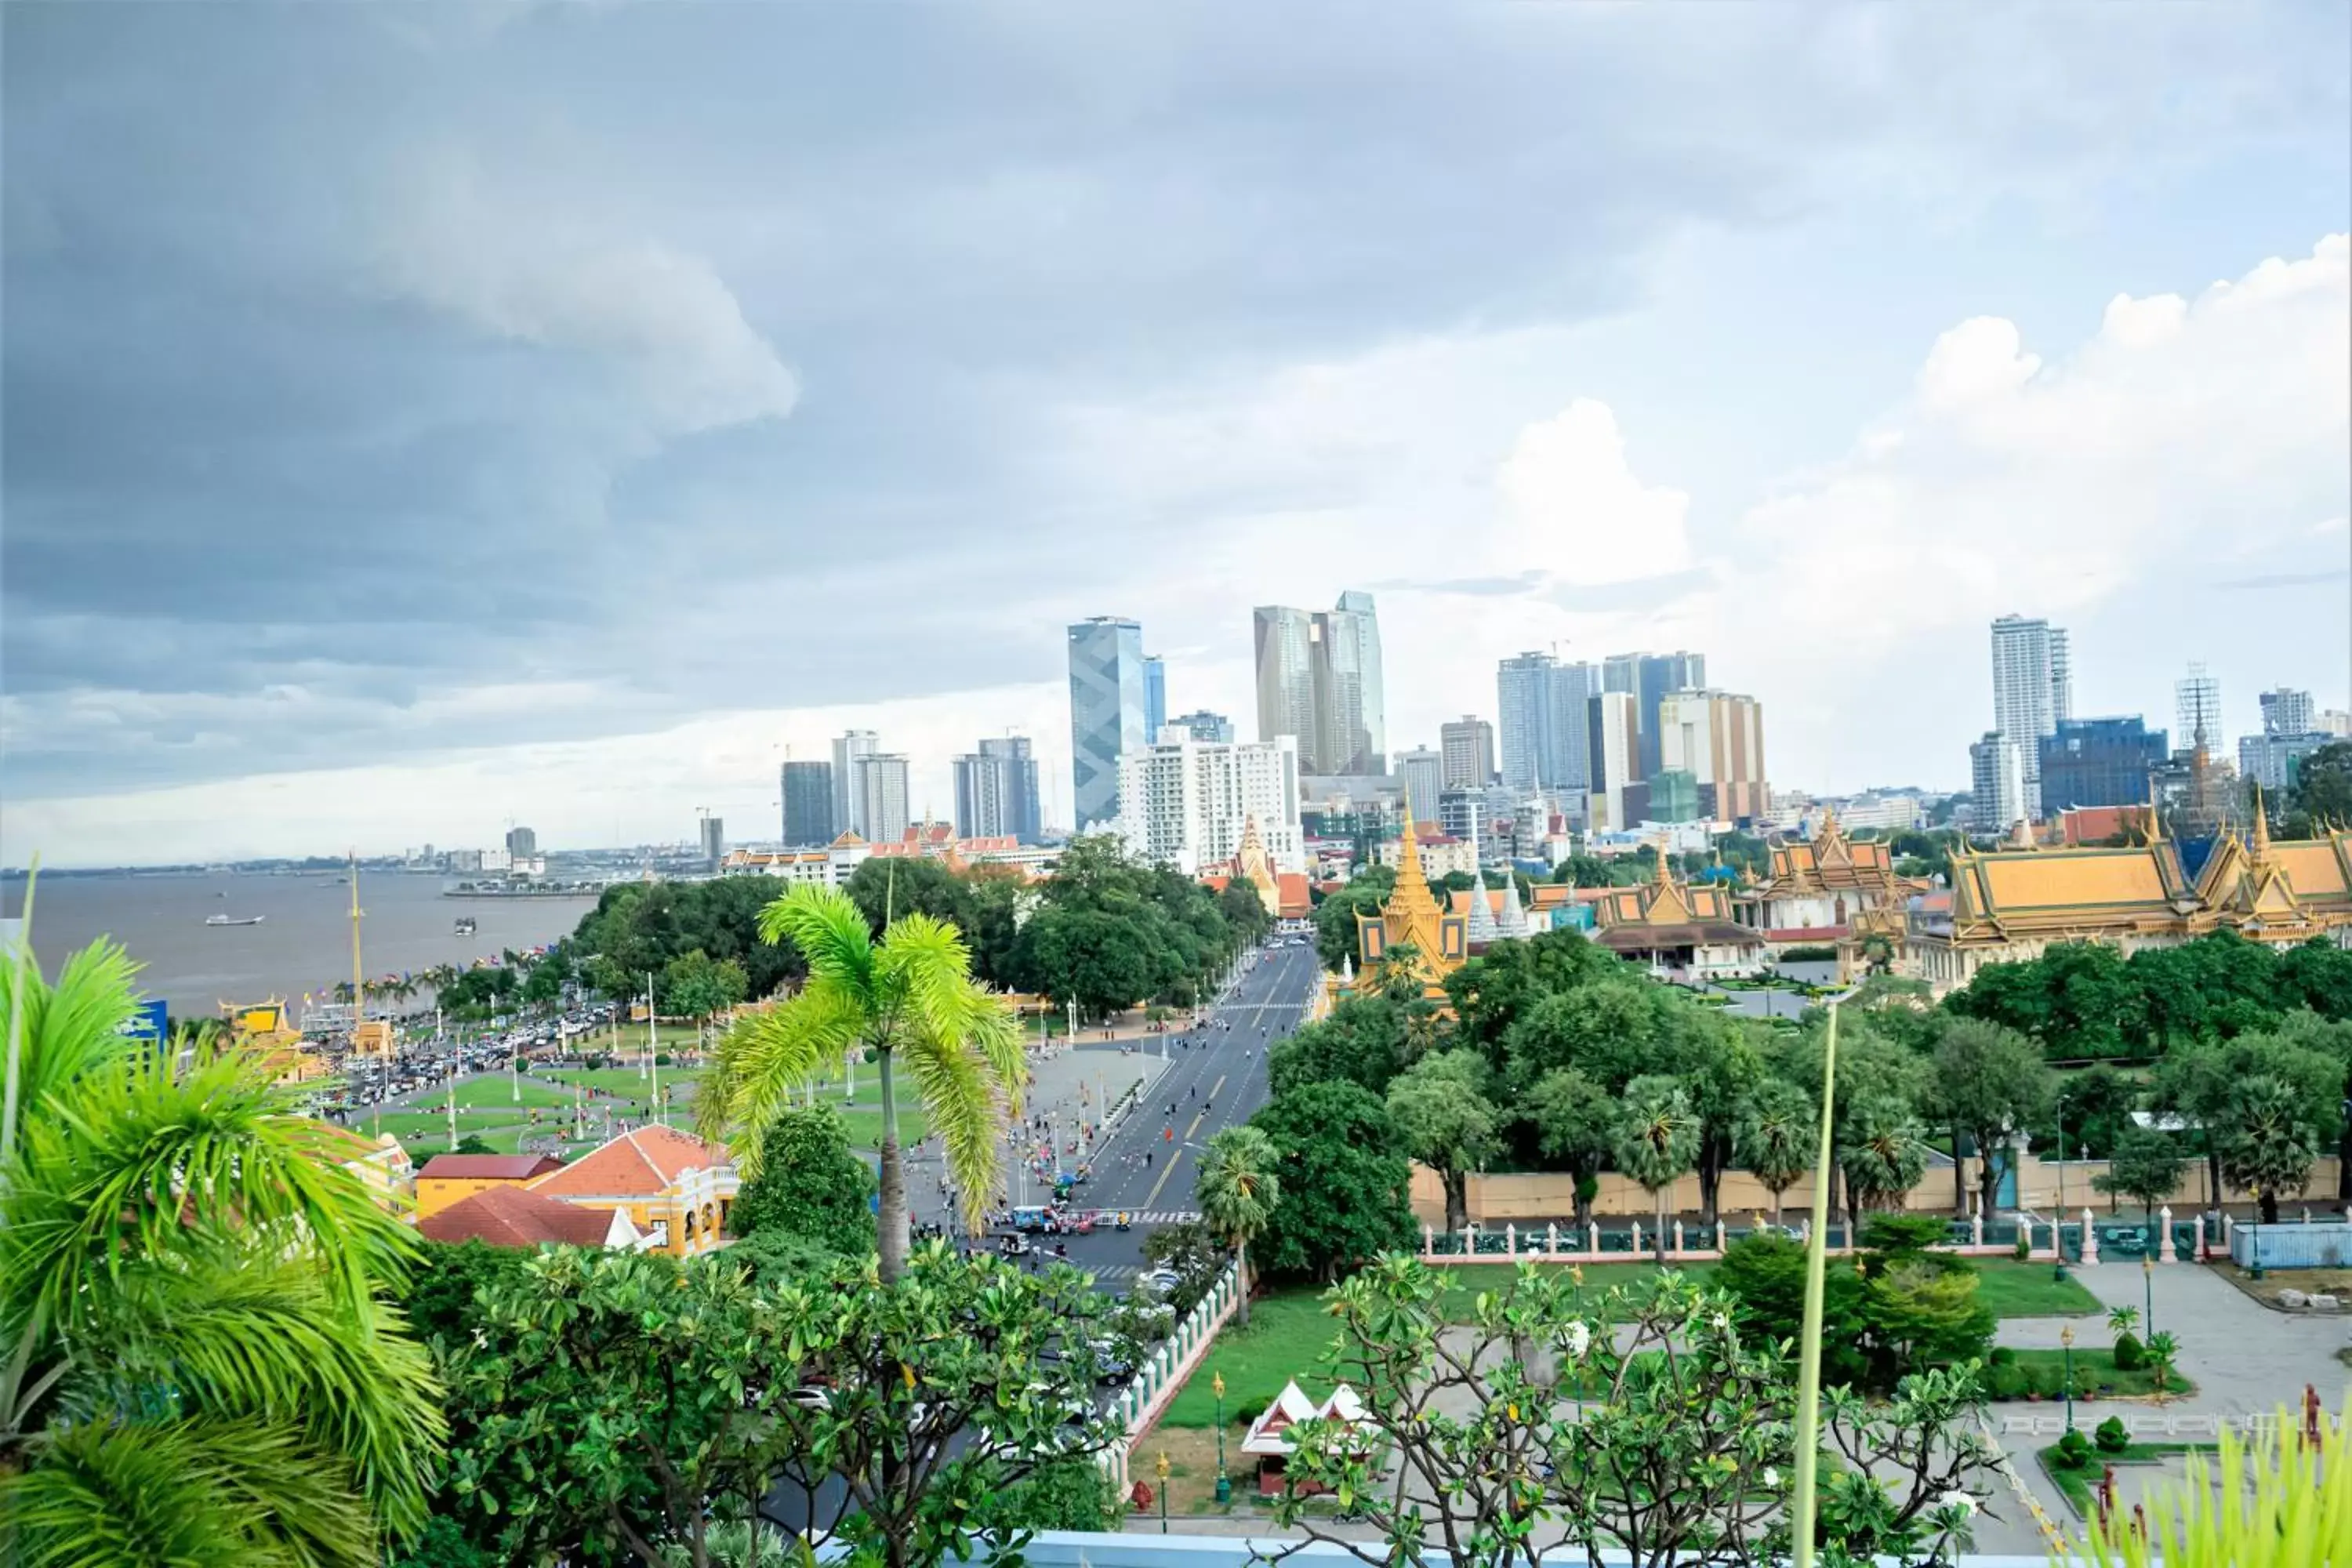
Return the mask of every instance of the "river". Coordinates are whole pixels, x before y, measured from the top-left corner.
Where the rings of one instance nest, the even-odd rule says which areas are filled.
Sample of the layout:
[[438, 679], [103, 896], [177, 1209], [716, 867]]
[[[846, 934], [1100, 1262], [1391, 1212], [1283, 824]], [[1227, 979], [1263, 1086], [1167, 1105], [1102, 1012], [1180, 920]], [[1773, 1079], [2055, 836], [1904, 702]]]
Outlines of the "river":
[[[352, 973], [350, 886], [336, 873], [276, 876], [210, 873], [173, 875], [47, 876], [35, 894], [33, 933], [35, 952], [52, 978], [61, 959], [103, 934], [121, 942], [143, 967], [138, 981], [148, 995], [164, 999], [175, 1017], [216, 1016], [218, 1004], [284, 997], [299, 1009], [306, 992], [322, 999]], [[571, 933], [594, 898], [443, 898], [439, 876], [362, 872], [361, 885], [362, 961], [370, 979], [538, 946]], [[26, 882], [16, 877], [0, 891], [6, 916], [21, 914]], [[266, 917], [258, 925], [211, 927], [204, 921], [215, 913]], [[452, 934], [458, 916], [472, 916], [478, 929], [471, 938]]]

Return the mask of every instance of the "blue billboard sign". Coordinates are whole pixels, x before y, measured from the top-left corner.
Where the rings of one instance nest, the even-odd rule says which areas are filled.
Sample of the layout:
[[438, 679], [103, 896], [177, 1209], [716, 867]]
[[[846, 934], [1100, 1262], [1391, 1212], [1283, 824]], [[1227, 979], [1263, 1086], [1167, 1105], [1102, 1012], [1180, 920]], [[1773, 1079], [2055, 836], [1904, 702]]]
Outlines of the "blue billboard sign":
[[167, 1025], [167, 1004], [160, 999], [148, 999], [137, 1004], [133, 1013], [119, 1026], [118, 1032], [122, 1037], [149, 1040], [160, 1043], [163, 1040]]

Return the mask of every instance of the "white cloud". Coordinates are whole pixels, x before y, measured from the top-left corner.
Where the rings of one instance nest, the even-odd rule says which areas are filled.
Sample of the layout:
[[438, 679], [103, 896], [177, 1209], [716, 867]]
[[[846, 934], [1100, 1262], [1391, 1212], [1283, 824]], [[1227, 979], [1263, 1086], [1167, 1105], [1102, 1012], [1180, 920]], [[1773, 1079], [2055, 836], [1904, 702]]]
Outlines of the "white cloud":
[[1646, 485], [1631, 471], [1616, 418], [1605, 405], [1580, 397], [1555, 416], [1523, 427], [1498, 477], [1503, 521], [1490, 556], [1498, 567], [1531, 563], [1570, 584], [1614, 584], [1680, 571], [1691, 563], [1685, 524], [1689, 498], [1679, 490]]
[[677, 434], [789, 416], [798, 397], [797, 381], [772, 347], [746, 320], [738, 299], [708, 262], [651, 237], [600, 234], [573, 217], [530, 211], [484, 192], [478, 170], [462, 156], [423, 157], [406, 167], [392, 198], [379, 259], [380, 281], [391, 290], [512, 342], [608, 358], [635, 378], [635, 391], [659, 434]]

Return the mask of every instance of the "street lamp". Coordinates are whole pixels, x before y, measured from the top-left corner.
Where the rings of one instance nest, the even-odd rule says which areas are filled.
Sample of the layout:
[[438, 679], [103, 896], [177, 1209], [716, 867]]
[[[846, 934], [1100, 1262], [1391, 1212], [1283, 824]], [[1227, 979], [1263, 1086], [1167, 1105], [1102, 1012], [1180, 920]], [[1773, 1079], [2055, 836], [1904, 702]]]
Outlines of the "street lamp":
[[2255, 1202], [2255, 1207], [2250, 1226], [2250, 1242], [2251, 1275], [2253, 1279], [2260, 1280], [2265, 1277], [2259, 1248], [2262, 1193], [2259, 1187], [2249, 1188], [2249, 1193]]
[[2154, 1268], [2154, 1259], [2152, 1254], [2143, 1253], [2144, 1294], [2144, 1321], [2150, 1334], [2155, 1331], [2152, 1300], [2152, 1282]]
[[1226, 1469], [1224, 1448], [1224, 1426], [1222, 1413], [1225, 1384], [1220, 1371], [1213, 1374], [1212, 1390], [1215, 1400], [1218, 1466], [1215, 1491], [1216, 1500], [1221, 1507], [1231, 1502], [1231, 1487]]
[[2053, 1280], [2063, 1282], [2066, 1278], [2063, 1241], [2063, 1233], [2065, 1215], [2064, 1170], [2065, 1160], [2063, 1136], [2063, 1108], [2062, 1102], [2056, 1110], [2058, 1184], [2057, 1211], [2053, 1225]]
[[1159, 1500], [1160, 1515], [1161, 1533], [1168, 1534], [1168, 1481], [1171, 1472], [1171, 1464], [1164, 1448], [1159, 1453], [1155, 1466], [1155, 1471], [1160, 1482]]
[[2075, 1336], [2073, 1325], [2069, 1323], [2062, 1328], [2060, 1337], [2062, 1349], [2063, 1392], [2065, 1405], [2064, 1427], [2069, 1434], [2074, 1430], [2071, 1349]]

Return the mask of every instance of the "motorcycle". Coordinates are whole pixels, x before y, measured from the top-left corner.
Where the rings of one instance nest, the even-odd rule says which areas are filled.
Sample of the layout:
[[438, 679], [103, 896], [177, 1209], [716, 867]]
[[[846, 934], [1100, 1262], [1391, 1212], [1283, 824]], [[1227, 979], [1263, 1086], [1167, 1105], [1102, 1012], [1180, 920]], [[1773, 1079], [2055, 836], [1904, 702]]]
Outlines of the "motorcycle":
[[1121, 1212], [1116, 1216], [1115, 1228], [1118, 1232], [1128, 1232], [1131, 1228], [1129, 1214]]

